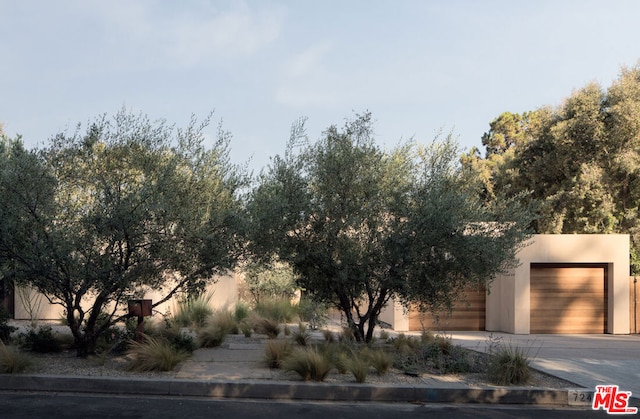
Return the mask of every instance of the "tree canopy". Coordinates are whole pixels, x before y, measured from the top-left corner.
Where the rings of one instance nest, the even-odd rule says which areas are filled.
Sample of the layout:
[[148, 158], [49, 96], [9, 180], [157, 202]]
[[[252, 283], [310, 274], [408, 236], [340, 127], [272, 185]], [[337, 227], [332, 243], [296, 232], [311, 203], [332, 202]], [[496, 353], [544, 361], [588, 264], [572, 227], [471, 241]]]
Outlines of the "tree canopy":
[[489, 203], [497, 193], [512, 195], [528, 192], [528, 200], [539, 203], [537, 221], [532, 225], [537, 233], [629, 233], [632, 238], [632, 270], [638, 273], [638, 246], [640, 242], [640, 220], [638, 216], [640, 195], [640, 66], [623, 68], [617, 80], [606, 90], [596, 83], [591, 83], [575, 91], [561, 104], [554, 108], [542, 108], [521, 114], [503, 113], [490, 124], [490, 130], [482, 138], [487, 152], [483, 159], [476, 149], [462, 157], [464, 169], [484, 181], [484, 197]]
[[121, 111], [113, 119], [97, 118], [82, 134], [79, 127], [73, 134], [59, 133], [41, 150], [26, 151], [20, 141], [5, 139], [0, 145], [0, 264], [17, 284], [30, 284], [47, 296], [50, 302], [63, 306], [80, 356], [94, 352], [97, 338], [113, 324], [123, 318], [127, 300], [140, 297], [146, 289], [163, 290], [165, 297], [153, 305], [158, 305], [177, 292], [200, 289], [217, 273], [232, 268], [241, 245], [237, 236], [239, 202], [236, 195], [244, 180], [239, 171], [228, 162], [227, 154], [228, 134], [220, 130], [213, 147], [205, 148], [203, 131], [209, 120], [199, 125], [194, 117], [186, 129], [174, 129], [161, 121], [151, 122], [148, 118]]
[[450, 137], [425, 148], [406, 143], [387, 152], [376, 145], [373, 138], [371, 115], [367, 113], [347, 122], [342, 130], [332, 125], [316, 143], [309, 143], [304, 132], [304, 120], [295, 125], [285, 156], [276, 156], [267, 170], [263, 172], [247, 206], [251, 227], [250, 248], [255, 255], [270, 259], [274, 256], [292, 266], [298, 276], [299, 285], [319, 301], [332, 304], [341, 311], [358, 340], [370, 341], [381, 310], [392, 296], [425, 309], [449, 308], [463, 288], [472, 284], [488, 284], [495, 275], [513, 261], [516, 250], [527, 236], [528, 210], [519, 206], [516, 200], [495, 201], [492, 205], [482, 205], [472, 180], [464, 178], [457, 163], [459, 152]]

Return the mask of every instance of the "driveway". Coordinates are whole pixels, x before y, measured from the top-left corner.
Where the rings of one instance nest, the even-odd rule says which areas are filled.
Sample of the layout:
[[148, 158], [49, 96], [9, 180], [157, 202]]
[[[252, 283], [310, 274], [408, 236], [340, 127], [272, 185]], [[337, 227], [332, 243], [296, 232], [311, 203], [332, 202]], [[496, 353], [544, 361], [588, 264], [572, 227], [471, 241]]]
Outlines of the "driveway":
[[485, 351], [496, 342], [525, 350], [533, 360], [532, 366], [540, 370], [590, 389], [594, 389], [596, 385], [611, 384], [618, 385], [623, 391], [631, 391], [634, 397], [640, 397], [640, 335], [611, 335], [607, 334], [589, 335], [518, 335], [496, 332], [450, 332], [446, 334], [451, 336], [455, 343], [467, 348], [479, 351]]

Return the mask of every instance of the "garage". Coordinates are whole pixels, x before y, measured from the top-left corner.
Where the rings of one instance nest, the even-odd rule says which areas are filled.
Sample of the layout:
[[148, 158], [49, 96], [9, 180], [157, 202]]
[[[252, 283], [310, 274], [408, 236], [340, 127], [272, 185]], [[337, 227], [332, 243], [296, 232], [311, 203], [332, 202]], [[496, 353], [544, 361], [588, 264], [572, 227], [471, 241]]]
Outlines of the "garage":
[[607, 333], [607, 264], [540, 264], [532, 263], [530, 275], [530, 333], [553, 334], [596, 334]]
[[420, 312], [416, 310], [411, 310], [409, 314], [409, 331], [420, 331], [424, 329], [438, 331], [438, 330], [449, 331], [485, 331], [485, 316], [486, 292], [482, 289], [470, 289], [465, 291], [464, 297], [460, 300], [454, 303], [453, 309], [451, 313], [447, 311], [434, 316], [430, 313]]

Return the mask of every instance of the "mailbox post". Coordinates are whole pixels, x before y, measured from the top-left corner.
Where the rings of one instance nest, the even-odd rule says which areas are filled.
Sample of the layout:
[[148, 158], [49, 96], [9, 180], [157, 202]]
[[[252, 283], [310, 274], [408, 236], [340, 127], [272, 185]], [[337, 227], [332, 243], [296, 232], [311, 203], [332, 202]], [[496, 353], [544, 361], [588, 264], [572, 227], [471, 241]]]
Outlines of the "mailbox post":
[[138, 300], [131, 300], [128, 302], [129, 316], [138, 316], [138, 323], [136, 333], [136, 340], [139, 341], [141, 340], [144, 333], [144, 317], [152, 315], [152, 300], [148, 299], [140, 299]]

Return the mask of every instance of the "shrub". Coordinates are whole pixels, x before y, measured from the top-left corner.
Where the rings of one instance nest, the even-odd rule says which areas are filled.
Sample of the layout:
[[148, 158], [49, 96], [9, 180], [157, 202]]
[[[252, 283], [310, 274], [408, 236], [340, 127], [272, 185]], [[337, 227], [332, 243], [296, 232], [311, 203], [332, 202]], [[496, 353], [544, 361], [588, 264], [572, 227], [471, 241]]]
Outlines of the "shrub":
[[348, 360], [354, 350], [354, 344], [341, 342], [342, 343], [331, 343], [327, 342], [327, 343], [315, 346], [316, 348], [320, 348], [340, 374], [345, 374], [348, 372], [347, 367]]
[[[143, 334], [155, 336], [160, 334], [162, 327], [153, 320], [153, 318], [146, 317], [143, 321]], [[125, 327], [128, 334], [135, 337], [137, 335], [138, 325], [138, 317], [130, 317], [125, 320]]]
[[18, 329], [8, 324], [8, 320], [10, 319], [9, 313], [5, 309], [4, 307], [0, 306], [0, 342], [8, 343], [11, 335], [11, 334]]
[[366, 353], [360, 354], [354, 352], [346, 359], [346, 368], [354, 377], [357, 383], [364, 383], [368, 374], [369, 370], [370, 364], [368, 357]]
[[345, 374], [350, 371], [348, 371], [349, 358], [350, 356], [346, 351], [340, 350], [335, 353], [331, 358], [334, 365], [340, 374]]
[[63, 349], [60, 342], [54, 335], [50, 326], [41, 326], [36, 329], [31, 329], [24, 335], [23, 348], [32, 352], [45, 353], [59, 352]]
[[481, 365], [475, 363], [467, 350], [459, 346], [453, 344], [451, 338], [440, 336], [430, 337], [424, 334], [420, 339], [407, 338], [405, 335], [401, 334], [396, 338], [391, 340], [394, 350], [394, 358], [393, 363], [397, 368], [412, 372], [436, 370], [442, 373], [460, 373], [478, 371]]
[[233, 313], [229, 311], [225, 310], [219, 310], [214, 312], [212, 316], [209, 319], [207, 323], [216, 325], [222, 329], [227, 334], [239, 334], [239, 328], [238, 323]]
[[194, 296], [189, 296], [178, 302], [174, 309], [173, 321], [175, 321], [180, 327], [191, 327], [198, 328], [203, 326], [209, 317], [213, 314], [213, 310], [210, 304], [210, 302], [213, 296], [213, 292], [205, 294], [201, 294]]
[[420, 339], [422, 343], [429, 343], [433, 342], [436, 338], [431, 331], [425, 330], [423, 330], [421, 334]]
[[255, 320], [254, 325], [254, 330], [258, 333], [262, 334], [266, 334], [269, 338], [273, 339], [277, 338], [280, 332], [280, 328], [278, 322], [272, 320], [268, 318], [260, 318]]
[[323, 336], [326, 342], [331, 343], [332, 343], [336, 341], [335, 336], [330, 330], [326, 330], [326, 329], [322, 331]]
[[288, 340], [281, 340], [271, 339], [267, 341], [265, 349], [265, 360], [268, 366], [273, 369], [277, 368], [281, 368], [283, 359], [284, 359], [289, 355], [291, 351], [291, 346]]
[[326, 304], [317, 302], [310, 298], [303, 298], [298, 306], [299, 317], [303, 322], [307, 322], [309, 326], [312, 330], [316, 330], [326, 325], [328, 321], [328, 308]]
[[190, 334], [184, 333], [177, 333], [177, 334], [167, 337], [168, 342], [176, 349], [184, 352], [191, 353], [197, 349], [197, 345], [194, 339]]
[[14, 374], [22, 372], [29, 367], [32, 363], [30, 358], [24, 354], [12, 350], [5, 346], [3, 342], [0, 341], [0, 373], [5, 374]]
[[445, 373], [465, 373], [474, 371], [474, 366], [470, 358], [469, 353], [467, 350], [459, 346], [454, 345], [448, 354], [444, 355], [443, 353], [439, 359], [439, 369]]
[[300, 323], [298, 327], [298, 330], [293, 333], [292, 338], [294, 342], [301, 346], [307, 346], [311, 338], [311, 336], [306, 329], [307, 328], [303, 325], [305, 324]]
[[102, 334], [97, 344], [99, 349], [107, 353], [117, 355], [124, 354], [129, 348], [129, 344], [136, 336], [135, 330], [125, 327], [120, 327], [114, 326]]
[[256, 306], [254, 311], [258, 314], [263, 317], [279, 323], [285, 322], [283, 323], [291, 322], [297, 315], [297, 309], [291, 302], [289, 299], [283, 298], [277, 299], [271, 298], [261, 300]]
[[244, 336], [248, 338], [252, 336], [253, 328], [246, 319], [240, 323], [239, 327]]
[[331, 363], [325, 353], [319, 352], [315, 347], [301, 347], [296, 349], [287, 357], [282, 361], [281, 365], [284, 370], [297, 372], [305, 381], [324, 381], [331, 369]]
[[388, 331], [383, 329], [379, 331], [379, 338], [381, 341], [385, 341], [389, 340], [390, 336]]
[[174, 369], [176, 365], [188, 358], [188, 354], [182, 350], [178, 350], [165, 339], [161, 337], [155, 337], [143, 335], [143, 340], [140, 342], [131, 341], [128, 354], [131, 358], [127, 368], [134, 371], [169, 371]]
[[228, 334], [235, 334], [239, 333], [239, 326], [234, 316], [230, 311], [224, 310], [218, 310], [211, 315], [203, 327], [200, 328], [197, 332], [199, 342], [201, 347], [216, 347], [221, 345]]
[[250, 312], [249, 308], [247, 304], [243, 302], [238, 302], [235, 307], [234, 310], [234, 316], [235, 320], [239, 323], [248, 318]]
[[448, 337], [439, 335], [435, 337], [435, 343], [439, 350], [443, 355], [447, 355], [451, 354], [454, 345], [453, 344], [451, 337]]
[[406, 357], [410, 356], [418, 351], [421, 346], [422, 346], [418, 340], [408, 337], [404, 333], [400, 333], [396, 338], [389, 339], [396, 353], [400, 356]]
[[355, 341], [355, 337], [354, 333], [352, 329], [348, 327], [344, 327], [338, 339], [342, 342], [351, 342]]
[[270, 298], [285, 298], [289, 299], [293, 297], [297, 288], [295, 281], [296, 277], [291, 267], [284, 263], [279, 262], [265, 263], [250, 262], [245, 267], [245, 279], [246, 289], [256, 303], [263, 301]]
[[491, 354], [491, 358], [488, 365], [488, 375], [490, 380], [497, 385], [514, 385], [525, 384], [531, 379], [530, 361], [526, 352], [521, 349], [516, 347], [506, 346], [498, 349], [495, 353]]
[[373, 366], [376, 371], [380, 376], [386, 374], [391, 365], [393, 360], [391, 354], [381, 349], [377, 349], [368, 352], [367, 355], [370, 365]]
[[198, 342], [201, 347], [217, 347], [221, 345], [224, 341], [228, 332], [216, 324], [207, 324], [207, 325], [199, 329], [197, 333]]

